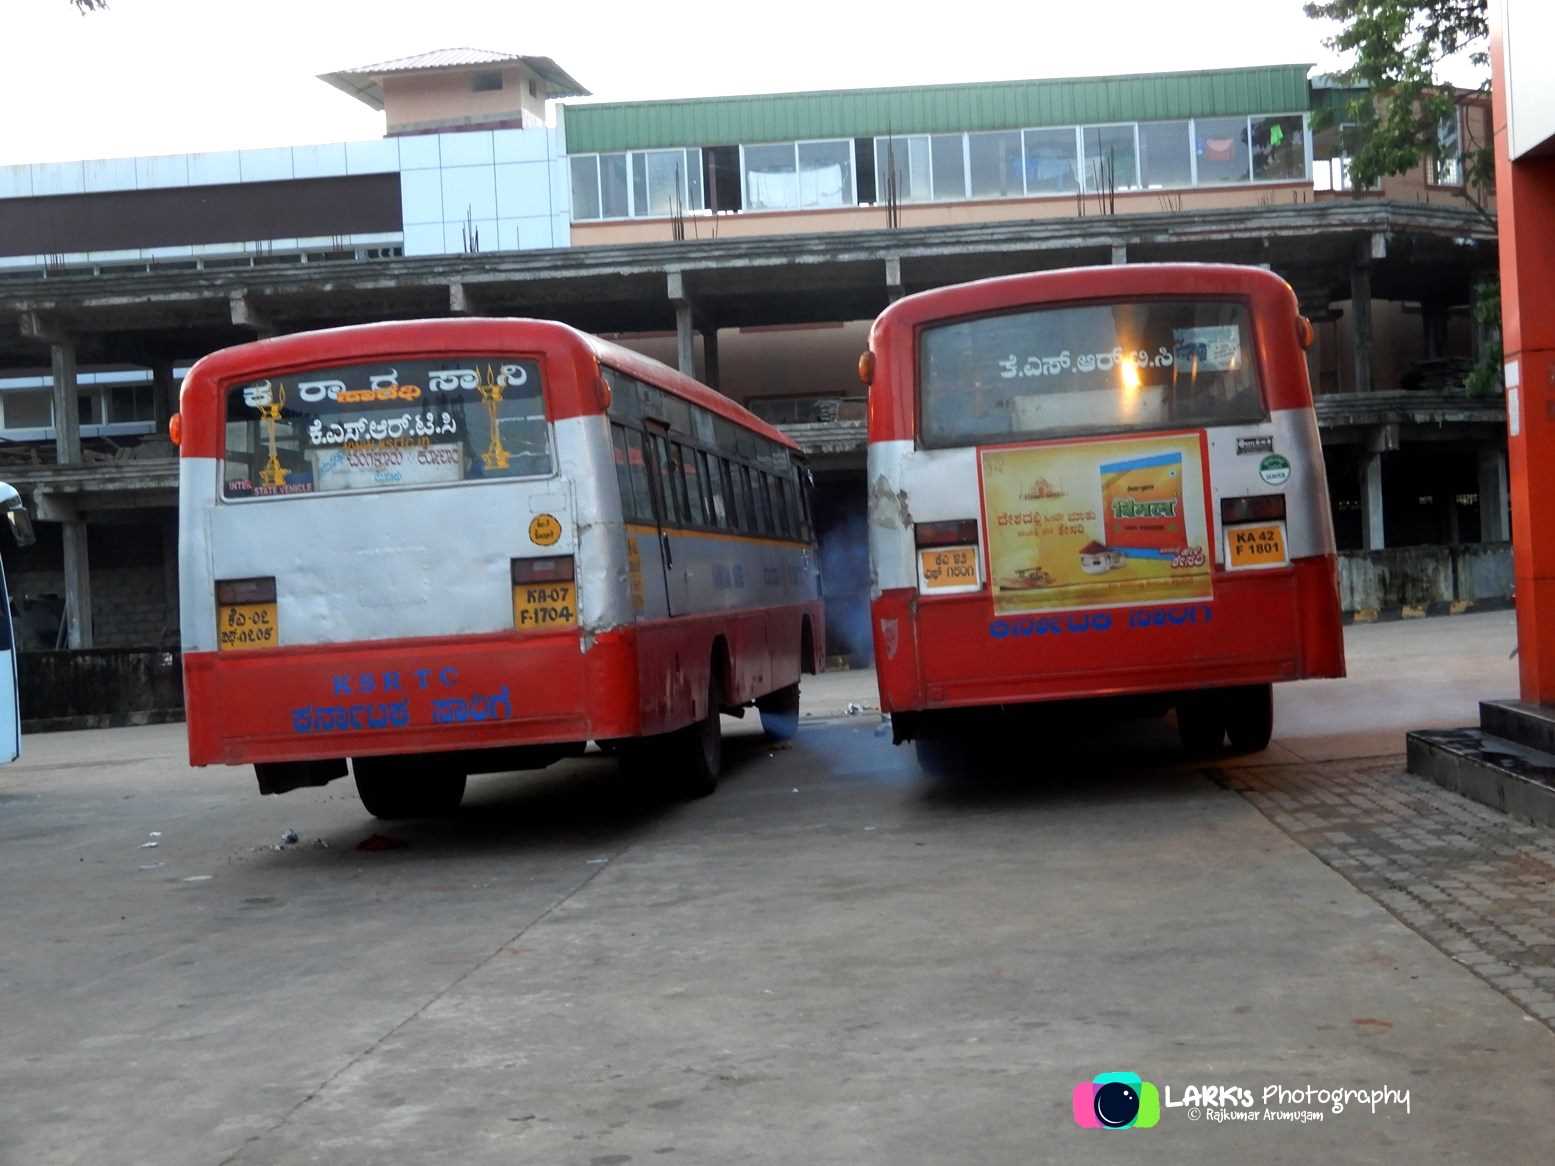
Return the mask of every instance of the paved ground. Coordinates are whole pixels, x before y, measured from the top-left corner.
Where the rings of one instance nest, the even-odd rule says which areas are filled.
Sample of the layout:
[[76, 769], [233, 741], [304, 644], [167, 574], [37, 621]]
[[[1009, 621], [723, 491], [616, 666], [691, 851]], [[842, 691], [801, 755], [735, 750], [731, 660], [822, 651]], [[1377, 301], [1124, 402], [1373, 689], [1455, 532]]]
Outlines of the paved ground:
[[[604, 759], [475, 783], [458, 819], [381, 828], [365, 816], [348, 785], [260, 800], [246, 775], [184, 767], [179, 726], [27, 738], [27, 760], [0, 777], [0, 1162], [335, 1163], [422, 1161], [583, 1163], [1168, 1161], [1546, 1161], [1555, 1050], [1549, 1023], [1553, 837], [1400, 774], [1404, 728], [1472, 722], [1475, 700], [1513, 688], [1510, 616], [1484, 615], [1351, 629], [1351, 681], [1283, 690], [1274, 749], [1212, 768], [1179, 763], [1168, 722], [1119, 727], [1102, 740], [1022, 742], [1009, 763], [974, 779], [934, 783], [881, 736], [867, 675], [824, 676], [806, 685], [806, 726], [793, 747], [776, 750], [731, 721], [730, 773], [714, 798], [672, 806], [624, 784]], [[1072, 1085], [1106, 1069], [1135, 1069], [1180, 1100], [1191, 1085], [1409, 1089], [1411, 1110], [1351, 1106], [1311, 1124], [1215, 1123], [1216, 1107], [1172, 1106], [1154, 1131], [1080, 1131], [1069, 1116]], [[404, 847], [358, 850], [375, 833]], [[300, 843], [273, 849], [289, 826]]]

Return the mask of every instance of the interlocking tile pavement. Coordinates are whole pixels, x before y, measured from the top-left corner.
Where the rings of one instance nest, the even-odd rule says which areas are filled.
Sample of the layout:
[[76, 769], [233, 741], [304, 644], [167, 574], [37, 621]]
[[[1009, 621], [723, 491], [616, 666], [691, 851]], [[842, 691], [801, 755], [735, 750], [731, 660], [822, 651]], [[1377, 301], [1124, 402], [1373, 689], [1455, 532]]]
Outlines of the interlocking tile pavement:
[[1555, 1030], [1555, 830], [1517, 820], [1405, 772], [1404, 758], [1216, 770], [1218, 782], [1241, 793], [1278, 827], [1448, 955], [1461, 963]]

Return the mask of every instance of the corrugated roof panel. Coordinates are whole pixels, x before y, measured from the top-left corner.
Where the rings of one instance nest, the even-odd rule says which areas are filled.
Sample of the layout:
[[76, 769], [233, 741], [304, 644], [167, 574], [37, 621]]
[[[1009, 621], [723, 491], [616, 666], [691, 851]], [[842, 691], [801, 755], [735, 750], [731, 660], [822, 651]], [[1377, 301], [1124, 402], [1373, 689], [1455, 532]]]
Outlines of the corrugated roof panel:
[[568, 148], [573, 153], [676, 146], [745, 144], [802, 139], [1005, 129], [1038, 126], [1177, 119], [1189, 117], [1305, 111], [1311, 107], [1305, 64], [1240, 69], [1127, 76], [743, 96], [636, 103], [572, 104], [567, 109]]

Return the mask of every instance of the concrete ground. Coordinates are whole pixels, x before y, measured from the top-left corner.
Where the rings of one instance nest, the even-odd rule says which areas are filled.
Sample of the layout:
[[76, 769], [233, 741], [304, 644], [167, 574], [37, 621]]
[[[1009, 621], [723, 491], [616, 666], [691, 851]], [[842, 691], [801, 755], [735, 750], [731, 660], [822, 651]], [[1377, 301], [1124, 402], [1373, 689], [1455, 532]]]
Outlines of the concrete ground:
[[[1554, 968], [1555, 839], [1401, 774], [1404, 729], [1473, 722], [1476, 699], [1514, 690], [1511, 615], [1491, 614], [1350, 629], [1351, 680], [1282, 689], [1274, 748], [1210, 766], [1181, 763], [1168, 720], [1017, 746], [1006, 763], [974, 778], [934, 782], [884, 736], [867, 673], [807, 681], [803, 730], [791, 747], [769, 747], [746, 722], [726, 722], [728, 774], [713, 798], [673, 805], [622, 782], [610, 761], [593, 757], [536, 774], [477, 779], [456, 819], [385, 826], [367, 818], [348, 783], [261, 800], [247, 771], [188, 770], [179, 725], [27, 738], [25, 761], [0, 774], [0, 1163], [310, 1163], [945, 1162], [1547, 1160], [1555, 1042], [1540, 996]], [[1408, 1089], [1411, 1108], [1351, 1106], [1309, 1124], [1216, 1122], [1218, 1107], [1170, 1107], [1155, 1130], [1081, 1131], [1069, 1112], [1075, 1083], [1122, 1068], [1183, 1097], [1188, 1086]]]

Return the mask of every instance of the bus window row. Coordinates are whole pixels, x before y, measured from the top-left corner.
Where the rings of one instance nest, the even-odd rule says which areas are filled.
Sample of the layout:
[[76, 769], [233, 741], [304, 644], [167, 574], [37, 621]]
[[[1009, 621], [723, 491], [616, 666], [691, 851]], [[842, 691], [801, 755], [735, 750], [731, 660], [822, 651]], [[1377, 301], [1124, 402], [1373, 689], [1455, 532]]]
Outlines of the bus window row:
[[611, 428], [617, 476], [625, 521], [764, 537], [810, 541], [809, 503], [792, 462], [788, 476], [780, 476], [670, 438], [665, 433], [636, 430], [614, 422]]

